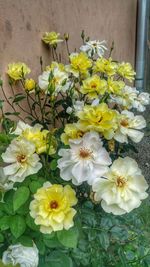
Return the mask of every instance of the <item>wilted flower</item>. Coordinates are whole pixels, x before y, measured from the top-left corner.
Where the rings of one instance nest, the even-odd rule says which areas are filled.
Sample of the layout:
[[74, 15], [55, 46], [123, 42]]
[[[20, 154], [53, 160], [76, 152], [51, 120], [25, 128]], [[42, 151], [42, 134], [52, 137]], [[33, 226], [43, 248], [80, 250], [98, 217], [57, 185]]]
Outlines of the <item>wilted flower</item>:
[[97, 55], [100, 57], [104, 55], [105, 50], [107, 50], [106, 46], [104, 45], [106, 45], [106, 41], [105, 40], [101, 41], [96, 41], [97, 40], [93, 41], [89, 41], [85, 43], [85, 44], [80, 47], [80, 50], [87, 53], [89, 57], [90, 56], [91, 57]]
[[113, 137], [114, 133], [114, 132], [117, 128], [117, 123], [118, 115], [116, 111], [108, 108], [107, 104], [103, 103], [96, 105], [85, 105], [82, 111], [77, 112], [76, 114], [79, 119], [78, 123], [77, 124], [79, 129], [84, 132], [89, 131], [96, 131], [102, 134], [106, 139], [110, 139]]
[[23, 139], [14, 139], [3, 154], [2, 153], [2, 158], [4, 162], [9, 164], [9, 165], [3, 168], [4, 172], [5, 175], [10, 176], [7, 178], [11, 181], [16, 182], [22, 182], [25, 178], [26, 177], [32, 174], [36, 173], [41, 169], [42, 165], [39, 161], [40, 160], [39, 156], [35, 153], [35, 145], [27, 140], [22, 138]]
[[119, 94], [116, 94], [116, 90], [112, 91], [112, 94], [110, 95], [111, 99], [108, 101], [116, 103], [119, 105], [124, 107], [125, 108], [129, 109], [133, 108], [134, 104], [135, 100], [136, 102], [138, 91], [137, 92], [136, 88], [132, 87], [125, 85], [127, 86], [124, 86], [120, 92], [118, 91]]
[[139, 94], [133, 103], [133, 108], [135, 108], [140, 112], [146, 111], [145, 110], [145, 106], [150, 104], [150, 94], [148, 93], [143, 92]]
[[134, 116], [134, 113], [133, 113], [126, 110], [122, 111], [119, 121], [119, 126], [113, 138], [119, 142], [124, 143], [124, 142], [128, 143], [128, 136], [133, 142], [137, 143], [140, 142], [144, 135], [144, 133], [140, 131], [142, 129], [146, 127], [146, 122], [143, 116], [140, 115]]
[[33, 247], [26, 247], [20, 244], [15, 244], [17, 245], [12, 245], [8, 247], [8, 248], [3, 254], [2, 258], [2, 262], [5, 264], [11, 264], [14, 266], [16, 266], [18, 263], [20, 267], [38, 267], [39, 257], [39, 253], [37, 248], [35, 244], [34, 243]]
[[118, 65], [117, 73], [122, 77], [128, 79], [131, 83], [134, 79], [134, 77], [136, 73], [134, 71], [130, 63], [127, 63], [123, 62]]
[[30, 92], [34, 92], [36, 84], [34, 80], [32, 79], [26, 79], [25, 82], [24, 86], [26, 91], [32, 93]]
[[30, 73], [30, 69], [28, 67], [25, 63], [17, 62], [19, 63], [12, 63], [8, 65], [8, 68], [7, 73], [9, 76], [11, 78], [16, 81], [19, 80], [23, 79], [26, 75]]
[[79, 53], [72, 53], [70, 56], [70, 65], [67, 65], [66, 68], [67, 71], [73, 73], [73, 74], [75, 77], [79, 77], [79, 75], [81, 75], [86, 76], [88, 73], [89, 68], [91, 68], [92, 64], [92, 60], [89, 59], [86, 53], [81, 52]]
[[108, 165], [112, 164], [111, 163], [111, 160], [108, 153], [104, 148], [98, 133], [94, 132], [89, 132], [84, 134], [82, 138], [78, 139], [70, 139], [69, 141], [70, 149], [60, 149], [58, 153], [62, 158], [58, 160], [58, 166], [60, 170], [60, 174], [61, 178], [67, 181], [72, 180], [72, 184], [79, 185], [86, 181], [90, 184], [92, 183], [93, 179], [95, 179], [98, 175], [102, 175], [107, 171]]
[[59, 43], [64, 41], [59, 37], [60, 35], [60, 34], [53, 31], [54, 32], [45, 32], [42, 38], [43, 42], [52, 46], [55, 46]]
[[35, 220], [35, 224], [40, 225], [40, 231], [45, 234], [50, 233], [53, 231], [57, 231], [65, 229], [67, 230], [73, 226], [74, 225], [73, 218], [76, 213], [76, 210], [71, 207], [77, 204], [77, 199], [75, 193], [75, 192], [69, 185], [63, 186], [58, 184], [54, 184], [52, 185], [48, 182], [34, 194], [34, 200], [31, 202], [30, 207], [30, 214]]
[[104, 210], [109, 213], [113, 213], [115, 215], [121, 215], [127, 213], [140, 206], [141, 200], [145, 199], [148, 195], [145, 191], [148, 189], [148, 185], [137, 164], [136, 161], [128, 157], [123, 158], [119, 158], [115, 160], [109, 170], [102, 178], [98, 178], [94, 180], [92, 188], [93, 188], [95, 201], [101, 201], [101, 205]]
[[8, 191], [12, 189], [14, 184], [11, 180], [10, 182], [8, 178], [10, 178], [4, 174], [3, 167], [0, 167], [0, 192], [4, 192]]

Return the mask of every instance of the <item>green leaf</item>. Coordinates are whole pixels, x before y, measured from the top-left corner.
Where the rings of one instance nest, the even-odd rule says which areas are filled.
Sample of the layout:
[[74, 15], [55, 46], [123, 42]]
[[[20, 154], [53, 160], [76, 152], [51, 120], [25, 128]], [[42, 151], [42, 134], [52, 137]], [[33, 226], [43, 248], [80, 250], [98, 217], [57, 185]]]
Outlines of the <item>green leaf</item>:
[[41, 255], [44, 255], [45, 253], [46, 248], [44, 243], [43, 240], [38, 240], [36, 241], [35, 242], [37, 247], [39, 251], [40, 256]]
[[34, 223], [34, 219], [28, 214], [26, 218], [26, 223], [29, 228], [35, 231], [39, 231], [39, 226]]
[[16, 216], [12, 216], [10, 223], [10, 228], [11, 232], [15, 238], [18, 238], [24, 233], [26, 228], [26, 224], [24, 218], [18, 215], [14, 215]]
[[58, 236], [54, 236], [54, 237], [50, 239], [46, 238], [43, 239], [45, 245], [49, 248], [53, 248], [62, 247], [62, 246], [57, 237]]
[[18, 191], [15, 191], [13, 198], [13, 203], [14, 211], [18, 210], [28, 199], [29, 197], [29, 189], [26, 187], [21, 187], [16, 190]]
[[13, 101], [13, 103], [17, 103], [21, 101], [27, 97], [23, 95], [16, 95]]
[[58, 239], [62, 245], [63, 245], [70, 248], [76, 248], [78, 241], [78, 237], [79, 233], [77, 228], [76, 227], [72, 227], [74, 228], [69, 228], [71, 229], [67, 230], [58, 231], [57, 234]]
[[109, 237], [108, 233], [104, 232], [102, 232], [98, 235], [100, 242], [101, 246], [106, 250], [107, 250], [110, 244]]
[[53, 159], [50, 164], [51, 171], [52, 169], [53, 171], [57, 169], [57, 160], [55, 159]]
[[4, 237], [0, 232], [0, 242], [1, 244], [4, 240]]
[[22, 235], [19, 239], [18, 237], [18, 241], [17, 239], [18, 243], [20, 243], [24, 246], [30, 247], [33, 246], [33, 242], [31, 238], [28, 236], [23, 235], [23, 237]]
[[60, 251], [61, 252], [57, 251], [55, 252], [53, 252], [49, 255], [51, 256], [47, 258], [46, 261], [48, 264], [45, 266], [50, 267], [73, 267], [73, 263], [70, 257], [66, 255]]
[[36, 193], [39, 188], [42, 187], [42, 183], [41, 183], [38, 181], [32, 181], [29, 186], [30, 190], [33, 194]]
[[10, 218], [12, 217], [8, 216], [2, 216], [4, 217], [0, 218], [0, 229], [3, 231], [9, 229], [10, 222]]

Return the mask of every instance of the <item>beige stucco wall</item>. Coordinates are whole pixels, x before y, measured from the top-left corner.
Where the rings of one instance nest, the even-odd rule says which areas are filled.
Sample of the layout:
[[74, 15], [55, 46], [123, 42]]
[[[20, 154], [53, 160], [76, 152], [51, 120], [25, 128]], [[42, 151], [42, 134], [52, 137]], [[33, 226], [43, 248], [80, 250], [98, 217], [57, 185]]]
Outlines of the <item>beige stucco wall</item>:
[[[135, 47], [136, 12], [137, 0], [0, 0], [0, 72], [3, 76], [9, 62], [18, 61], [25, 61], [33, 70], [33, 76], [40, 72], [39, 59], [39, 55], [44, 55], [45, 64], [49, 62], [49, 52], [40, 40], [43, 32], [55, 30], [62, 34], [65, 32], [69, 32], [71, 40], [70, 49], [78, 48], [81, 44], [80, 33], [83, 28], [92, 39], [107, 40], [109, 46], [114, 39], [115, 43], [115, 50], [113, 55], [117, 59], [125, 60], [134, 63]], [[62, 44], [63, 54], [65, 58], [65, 48]]]

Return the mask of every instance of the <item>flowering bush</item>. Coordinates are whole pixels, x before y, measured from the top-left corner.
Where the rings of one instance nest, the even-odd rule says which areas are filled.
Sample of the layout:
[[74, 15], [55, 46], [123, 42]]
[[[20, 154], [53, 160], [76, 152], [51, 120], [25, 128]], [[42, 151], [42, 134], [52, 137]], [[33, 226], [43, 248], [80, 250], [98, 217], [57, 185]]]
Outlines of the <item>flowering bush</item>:
[[[0, 83], [4, 98], [0, 101], [2, 132], [0, 133], [1, 153], [0, 186], [1, 191], [0, 212], [0, 255], [4, 264], [20, 265], [22, 267], [64, 267], [87, 266], [91, 267], [122, 266], [149, 266], [150, 260], [145, 246], [141, 252], [138, 247], [143, 237], [142, 222], [139, 218], [139, 210], [135, 210], [147, 196], [148, 185], [136, 161], [126, 154], [131, 150], [135, 151], [134, 143], [140, 142], [144, 135], [143, 129], [147, 126], [143, 116], [136, 113], [145, 111], [145, 106], [149, 104], [149, 94], [140, 92], [130, 85], [134, 79], [135, 73], [130, 63], [118, 62], [111, 58], [112, 48], [109, 53], [105, 41], [91, 41], [82, 33], [83, 44], [78, 52], [70, 53], [68, 41], [70, 36], [66, 33], [63, 40], [57, 32], [46, 32], [41, 40], [49, 47], [53, 60], [48, 67], [44, 65], [41, 57], [40, 61], [42, 72], [36, 81], [32, 78], [26, 78], [31, 69], [22, 62], [9, 64], [7, 72], [12, 93], [11, 97], [7, 96], [1, 78]], [[57, 44], [65, 42], [69, 58], [68, 65], [61, 64], [61, 57], [57, 52]], [[10, 105], [11, 111], [7, 112], [4, 109], [4, 102]], [[148, 265], [140, 265], [145, 257]], [[14, 89], [16, 85], [21, 91], [16, 94]]]

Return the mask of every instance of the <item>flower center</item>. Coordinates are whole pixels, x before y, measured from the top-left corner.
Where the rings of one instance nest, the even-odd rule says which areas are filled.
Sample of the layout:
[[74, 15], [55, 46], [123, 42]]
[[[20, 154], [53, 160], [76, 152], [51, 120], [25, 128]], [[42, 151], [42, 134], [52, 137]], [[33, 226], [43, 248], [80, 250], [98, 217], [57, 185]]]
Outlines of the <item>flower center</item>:
[[118, 177], [117, 178], [117, 186], [121, 188], [125, 186], [126, 182], [126, 179], [120, 176]]
[[79, 155], [82, 159], [86, 159], [91, 158], [92, 154], [92, 151], [91, 150], [84, 147], [82, 148], [80, 148]]
[[26, 155], [22, 154], [23, 155], [17, 155], [17, 161], [20, 163], [24, 163], [25, 162], [27, 158], [26, 159]]
[[124, 127], [128, 127], [129, 125], [128, 120], [127, 119], [123, 119], [120, 124]]
[[50, 202], [50, 208], [53, 209], [57, 209], [58, 207], [58, 202], [54, 200]]
[[98, 86], [96, 84], [92, 84], [91, 87], [93, 89], [94, 89]]

